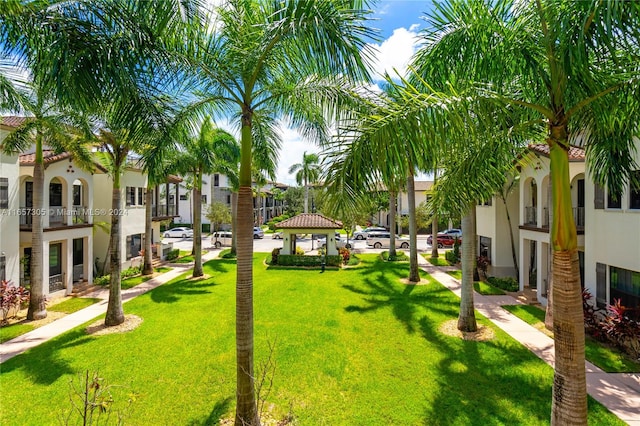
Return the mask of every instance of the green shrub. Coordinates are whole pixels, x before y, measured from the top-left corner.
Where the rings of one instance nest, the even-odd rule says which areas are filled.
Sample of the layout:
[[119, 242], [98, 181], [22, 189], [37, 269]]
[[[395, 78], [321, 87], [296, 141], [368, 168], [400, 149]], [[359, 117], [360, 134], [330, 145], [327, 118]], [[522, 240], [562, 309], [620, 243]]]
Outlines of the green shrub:
[[141, 267], [131, 267], [129, 268], [121, 271], [121, 278], [126, 278], [141, 274]]
[[270, 264], [275, 265], [277, 265], [280, 254], [280, 252], [281, 248], [274, 248], [272, 251], [271, 256], [271, 260]]
[[276, 222], [273, 220], [269, 221], [268, 220], [267, 225], [269, 230], [274, 231], [276, 230]]
[[105, 275], [97, 277], [96, 278], [95, 276], [93, 281], [94, 285], [107, 286], [109, 285], [110, 279], [110, 275], [108, 274]]
[[449, 251], [446, 251], [445, 254], [445, 259], [450, 263], [448, 264], [454, 265], [458, 263], [460, 259], [459, 258], [454, 252], [453, 250]]
[[355, 255], [351, 255], [348, 262], [348, 266], [355, 266], [359, 264], [360, 262], [359, 258]]
[[[315, 255], [307, 255], [303, 256], [297, 255], [284, 255], [280, 254], [278, 257], [277, 264], [281, 266], [321, 266], [323, 261], [325, 260], [325, 256]], [[343, 258], [339, 255], [326, 256], [326, 266], [340, 266]]]
[[499, 277], [490, 277], [486, 280], [493, 286], [509, 292], [515, 292], [519, 291], [519, 284], [517, 280], [511, 277], [497, 278]]
[[179, 257], [180, 253], [179, 249], [173, 249], [167, 254], [166, 259], [167, 261], [171, 261], [176, 259]]

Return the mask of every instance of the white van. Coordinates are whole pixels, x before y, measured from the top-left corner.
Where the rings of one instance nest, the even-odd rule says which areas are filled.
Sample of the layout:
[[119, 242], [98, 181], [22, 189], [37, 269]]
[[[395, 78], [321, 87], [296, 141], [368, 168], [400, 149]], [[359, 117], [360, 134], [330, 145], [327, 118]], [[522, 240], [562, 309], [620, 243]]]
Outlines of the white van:
[[219, 248], [223, 246], [231, 246], [232, 242], [232, 232], [228, 231], [217, 231], [212, 236], [211, 243], [215, 248]]

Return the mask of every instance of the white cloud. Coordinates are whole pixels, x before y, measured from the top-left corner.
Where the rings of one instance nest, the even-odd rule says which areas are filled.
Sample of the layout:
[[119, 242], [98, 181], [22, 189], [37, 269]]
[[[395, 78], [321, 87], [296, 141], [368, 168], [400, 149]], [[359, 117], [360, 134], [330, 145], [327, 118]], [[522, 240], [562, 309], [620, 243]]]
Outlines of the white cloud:
[[375, 60], [372, 71], [375, 79], [380, 80], [382, 75], [387, 71], [391, 76], [395, 75], [394, 68], [404, 77], [408, 65], [417, 48], [418, 42], [418, 32], [419, 24], [414, 24], [408, 29], [402, 27], [395, 29], [391, 36], [380, 44], [370, 44], [371, 47], [375, 49]]

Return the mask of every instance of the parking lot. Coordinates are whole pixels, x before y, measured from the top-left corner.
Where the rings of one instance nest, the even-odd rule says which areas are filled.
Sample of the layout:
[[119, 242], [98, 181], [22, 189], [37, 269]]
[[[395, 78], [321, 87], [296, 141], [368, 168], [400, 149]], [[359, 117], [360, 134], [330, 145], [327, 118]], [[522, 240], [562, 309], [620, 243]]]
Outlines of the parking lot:
[[[273, 239], [271, 234], [265, 234], [264, 238], [260, 239], [254, 239], [254, 252], [271, 252], [274, 248], [283, 247], [283, 241], [279, 239]], [[367, 247], [366, 240], [355, 240], [349, 239], [350, 244], [353, 246], [352, 251], [359, 253], [379, 253], [388, 249], [375, 249]], [[162, 242], [169, 242], [173, 243], [173, 247], [182, 250], [192, 250], [193, 238], [168, 238], [164, 237]], [[318, 242], [309, 238], [299, 238], [297, 242], [298, 246], [303, 248], [306, 252], [310, 253], [318, 249]], [[417, 239], [418, 249], [419, 252], [426, 252], [431, 250], [431, 246], [426, 243], [427, 235], [418, 235]], [[215, 249], [210, 235], [207, 235], [202, 238], [202, 245], [203, 249], [211, 250]]]

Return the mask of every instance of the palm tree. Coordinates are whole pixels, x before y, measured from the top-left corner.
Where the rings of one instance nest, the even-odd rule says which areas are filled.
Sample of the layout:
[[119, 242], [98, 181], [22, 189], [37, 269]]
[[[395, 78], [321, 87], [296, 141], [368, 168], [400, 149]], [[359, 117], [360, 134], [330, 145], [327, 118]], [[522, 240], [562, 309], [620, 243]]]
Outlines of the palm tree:
[[225, 131], [214, 126], [209, 118], [202, 123], [197, 137], [187, 138], [184, 144], [184, 150], [178, 154], [174, 167], [179, 173], [192, 175], [193, 181], [192, 195], [193, 205], [193, 227], [194, 233], [193, 240], [194, 258], [195, 262], [193, 272], [193, 277], [200, 277], [204, 275], [202, 264], [201, 246], [202, 242], [202, 209], [202, 187], [204, 174], [221, 173], [229, 175], [234, 166], [238, 161], [240, 154], [238, 144], [232, 135]]
[[[57, 150], [71, 152], [82, 167], [88, 170], [93, 170], [93, 164], [89, 153], [81, 142], [84, 130], [86, 136], [89, 132], [87, 124], [75, 114], [59, 110], [50, 102], [46, 101], [43, 89], [33, 84], [33, 96], [20, 95], [22, 108], [33, 116], [27, 119], [4, 140], [2, 146], [3, 151], [16, 153], [25, 151], [33, 147], [35, 155], [33, 174], [33, 210], [37, 212], [43, 210], [44, 190], [44, 165], [43, 150], [45, 146], [51, 147]], [[31, 320], [43, 319], [47, 316], [44, 288], [43, 265], [43, 215], [32, 215], [32, 220], [30, 270], [30, 299], [27, 318]]]
[[[618, 195], [629, 180], [630, 171], [638, 167], [627, 153], [633, 151], [633, 136], [637, 135], [640, 118], [640, 71], [637, 65], [640, 42], [640, 10], [635, 2], [613, 1], [552, 1], [538, 0], [534, 2], [501, 1], [473, 2], [450, 0], [439, 5], [428, 18], [431, 24], [423, 34], [424, 47], [417, 55], [415, 63], [417, 73], [441, 90], [449, 81], [460, 90], [473, 90], [478, 103], [490, 102], [508, 105], [509, 111], [521, 109], [528, 118], [513, 124], [533, 126], [550, 147], [553, 216], [550, 238], [553, 249], [553, 302], [556, 358], [551, 421], [553, 425], [586, 424], [587, 401], [584, 362], [584, 332], [577, 251], [577, 235], [571, 207], [568, 153], [569, 143], [581, 143], [586, 147], [588, 167], [596, 182], [607, 186], [610, 192]], [[480, 120], [491, 120], [496, 116], [483, 113], [481, 108], [476, 111]]]
[[288, 173], [291, 174], [296, 173], [296, 182], [300, 185], [304, 185], [305, 190], [304, 213], [308, 213], [309, 184], [316, 183], [320, 175], [319, 156], [313, 153], [307, 154], [305, 150], [303, 154], [303, 159], [301, 163], [294, 164], [289, 168]]
[[271, 2], [227, 1], [216, 10], [215, 30], [203, 31], [202, 51], [196, 49], [197, 88], [202, 89], [199, 105], [234, 114], [240, 124], [241, 148], [238, 201], [236, 311], [237, 387], [236, 424], [259, 424], [253, 384], [253, 330], [252, 229], [253, 225], [251, 180], [253, 141], [257, 133], [266, 141], [279, 141], [275, 130], [276, 118], [283, 117], [308, 139], [321, 142], [327, 139], [328, 127], [323, 112], [335, 113], [342, 110], [346, 97], [342, 96], [353, 81], [368, 79], [364, 58], [368, 54], [365, 39], [374, 33], [363, 23], [368, 12], [362, 9], [366, 3], [358, 0], [324, 1], [293, 1]]

